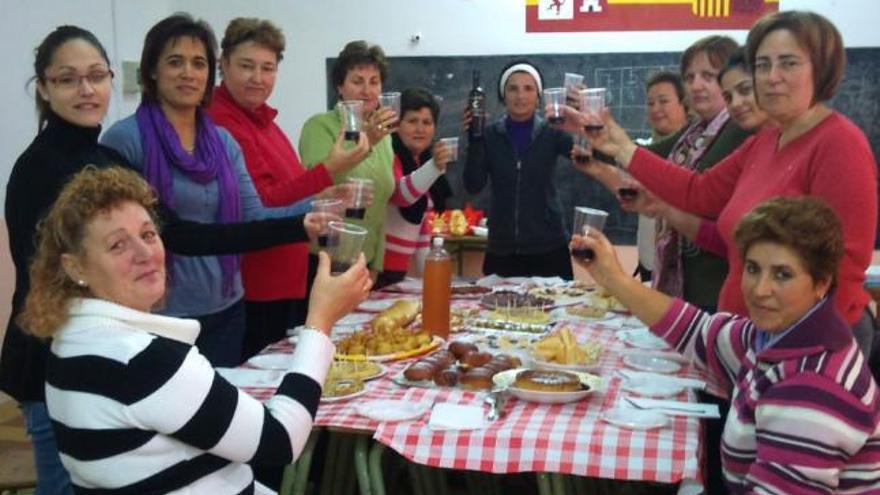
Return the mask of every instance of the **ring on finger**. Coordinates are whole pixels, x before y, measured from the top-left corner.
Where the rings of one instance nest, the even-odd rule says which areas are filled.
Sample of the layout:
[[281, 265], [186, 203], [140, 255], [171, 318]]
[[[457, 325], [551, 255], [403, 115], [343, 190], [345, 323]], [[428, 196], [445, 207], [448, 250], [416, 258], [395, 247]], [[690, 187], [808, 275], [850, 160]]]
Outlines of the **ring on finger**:
[[383, 132], [385, 131], [385, 127], [383, 123], [382, 125], [381, 123], [376, 126], [379, 131]]

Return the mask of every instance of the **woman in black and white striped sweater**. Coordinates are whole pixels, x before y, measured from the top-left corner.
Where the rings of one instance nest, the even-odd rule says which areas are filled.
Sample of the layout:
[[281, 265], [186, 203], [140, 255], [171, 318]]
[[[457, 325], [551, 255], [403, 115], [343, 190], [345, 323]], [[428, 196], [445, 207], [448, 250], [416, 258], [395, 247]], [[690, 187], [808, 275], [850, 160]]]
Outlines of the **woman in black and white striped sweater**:
[[[196, 321], [149, 314], [166, 293], [165, 254], [152, 211], [156, 201], [150, 188], [136, 173], [119, 168], [104, 169], [86, 168], [67, 185], [41, 225], [39, 247], [31, 267], [32, 286], [22, 316], [24, 326], [38, 336], [53, 339], [47, 371], [46, 399], [62, 460], [78, 493], [203, 493], [211, 495], [253, 493], [254, 481], [250, 465], [281, 465], [295, 461], [308, 437], [334, 347], [327, 335], [334, 322], [365, 298], [372, 284], [363, 259], [339, 277], [329, 276], [329, 259], [323, 253], [310, 300], [310, 312], [288, 370], [275, 396], [263, 405], [221, 378], [193, 345], [200, 328]], [[311, 213], [305, 222], [311, 235], [319, 229], [322, 219]]]

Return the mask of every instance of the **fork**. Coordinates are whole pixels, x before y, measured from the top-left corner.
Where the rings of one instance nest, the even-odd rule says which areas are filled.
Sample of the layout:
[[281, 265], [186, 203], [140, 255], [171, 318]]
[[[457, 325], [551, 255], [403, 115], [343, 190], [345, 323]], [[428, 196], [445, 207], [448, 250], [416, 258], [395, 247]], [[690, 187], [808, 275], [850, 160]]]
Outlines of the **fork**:
[[504, 408], [507, 398], [505, 391], [498, 389], [493, 389], [486, 397], [484, 401], [490, 408], [485, 418], [489, 421], [495, 421], [504, 415]]
[[673, 406], [662, 405], [652, 406], [643, 406], [634, 401], [628, 396], [624, 396], [623, 399], [629, 404], [636, 409], [641, 410], [658, 410], [660, 411], [665, 410], [685, 412], [695, 414], [700, 414], [705, 412], [701, 409], [679, 407]]

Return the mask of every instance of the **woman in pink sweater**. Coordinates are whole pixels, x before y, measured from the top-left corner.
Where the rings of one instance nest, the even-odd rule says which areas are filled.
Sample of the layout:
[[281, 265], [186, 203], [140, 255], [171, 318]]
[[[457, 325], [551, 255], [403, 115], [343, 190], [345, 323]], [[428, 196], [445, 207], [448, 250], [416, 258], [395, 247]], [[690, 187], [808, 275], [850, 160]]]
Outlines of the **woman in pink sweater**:
[[[871, 260], [877, 225], [877, 177], [875, 160], [865, 134], [847, 118], [829, 108], [825, 103], [833, 97], [843, 78], [846, 60], [841, 36], [831, 22], [812, 12], [786, 11], [761, 18], [750, 30], [747, 41], [748, 60], [754, 74], [756, 97], [760, 106], [778, 126], [766, 127], [748, 140], [730, 156], [708, 171], [696, 173], [681, 168], [637, 147], [609, 115], [605, 115], [605, 130], [588, 134], [594, 148], [612, 156], [649, 190], [673, 206], [709, 219], [716, 218], [719, 232], [728, 246], [733, 246], [733, 229], [744, 215], [756, 205], [774, 196], [817, 196], [827, 202], [841, 219], [846, 252], [837, 272], [838, 288], [834, 296], [836, 308], [853, 330], [861, 350], [868, 356], [874, 329], [866, 309], [870, 297], [863, 288], [864, 272]], [[746, 304], [739, 289], [743, 272], [742, 258], [734, 249], [728, 249], [729, 273], [719, 296], [719, 310], [746, 315]]]

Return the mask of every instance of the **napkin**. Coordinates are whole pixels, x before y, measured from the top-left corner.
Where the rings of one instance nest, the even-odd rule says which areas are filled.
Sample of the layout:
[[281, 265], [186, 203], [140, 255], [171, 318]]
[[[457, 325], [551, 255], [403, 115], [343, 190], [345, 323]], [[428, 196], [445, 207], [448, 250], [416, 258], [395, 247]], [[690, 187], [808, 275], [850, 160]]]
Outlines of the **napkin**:
[[648, 372], [638, 371], [626, 369], [618, 369], [617, 372], [626, 379], [642, 379], [652, 381], [673, 383], [683, 387], [703, 390], [707, 386], [706, 382], [698, 379], [680, 377]]
[[433, 430], [465, 430], [480, 429], [485, 427], [485, 421], [482, 407], [447, 403], [438, 403], [434, 405], [428, 424], [429, 428]]
[[680, 401], [662, 400], [646, 398], [623, 397], [623, 402], [628, 402], [636, 409], [650, 410], [660, 412], [672, 416], [687, 416], [707, 418], [720, 418], [720, 413], [717, 405], [713, 404], [684, 402]]

